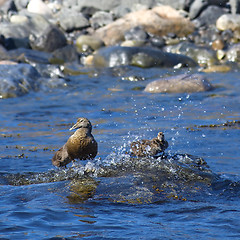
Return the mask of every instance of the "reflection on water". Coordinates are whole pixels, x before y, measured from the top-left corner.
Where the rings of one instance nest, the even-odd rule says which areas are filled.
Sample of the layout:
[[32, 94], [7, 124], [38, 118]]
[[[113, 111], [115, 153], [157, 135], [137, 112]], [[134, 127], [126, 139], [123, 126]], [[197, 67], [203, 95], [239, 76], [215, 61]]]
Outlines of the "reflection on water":
[[[239, 187], [239, 155], [240, 84], [238, 71], [225, 74], [206, 74], [213, 84], [219, 86], [214, 91], [203, 93], [181, 94], [148, 94], [141, 91], [150, 80], [167, 74], [168, 69], [147, 69], [125, 68], [118, 72], [114, 69], [89, 77], [87, 75], [70, 77], [69, 88], [33, 93], [20, 98], [5, 99], [1, 101], [0, 124], [0, 156], [1, 160], [0, 183], [0, 213], [3, 220], [0, 224], [0, 237], [12, 239], [88, 238], [93, 239], [138, 239], [175, 238], [179, 239], [213, 238], [239, 238], [239, 198], [240, 194]], [[99, 152], [95, 160], [75, 164], [66, 169], [56, 169], [51, 164], [51, 159], [54, 153], [68, 138], [71, 133], [67, 129], [81, 116], [89, 118], [93, 124], [93, 133], [99, 144]], [[152, 139], [159, 131], [163, 131], [169, 146], [164, 155], [158, 158], [130, 158], [129, 149], [131, 141], [142, 139]], [[132, 76], [136, 76], [145, 81], [128, 81]]]

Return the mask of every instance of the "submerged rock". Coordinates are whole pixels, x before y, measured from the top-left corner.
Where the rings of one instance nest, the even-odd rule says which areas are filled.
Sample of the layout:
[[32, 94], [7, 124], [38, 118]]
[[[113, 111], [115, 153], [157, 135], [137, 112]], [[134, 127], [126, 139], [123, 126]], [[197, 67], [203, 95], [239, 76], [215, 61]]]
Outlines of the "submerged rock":
[[182, 74], [180, 75], [163, 78], [162, 79], [153, 81], [148, 84], [147, 85], [144, 90], [145, 92], [156, 93], [176, 93], [191, 92], [195, 92], [208, 91], [213, 89], [213, 87], [211, 83], [203, 76], [199, 74]]
[[126, 47], [115, 46], [111, 47], [107, 47], [99, 49], [93, 56], [92, 63], [95, 67], [112, 67], [124, 65], [131, 65], [145, 68], [150, 67], [173, 67], [179, 65], [183, 67], [193, 67], [197, 66], [196, 62], [190, 58], [186, 56], [177, 54], [167, 53], [160, 50], [148, 47]]

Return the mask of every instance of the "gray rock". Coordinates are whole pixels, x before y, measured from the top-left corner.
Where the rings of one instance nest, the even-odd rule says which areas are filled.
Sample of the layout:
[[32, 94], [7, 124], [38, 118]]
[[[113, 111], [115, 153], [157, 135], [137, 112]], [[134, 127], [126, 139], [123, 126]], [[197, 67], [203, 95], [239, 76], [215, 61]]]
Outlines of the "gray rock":
[[56, 50], [53, 52], [51, 58], [49, 59], [50, 63], [55, 64], [62, 64], [68, 62], [78, 62], [79, 60], [78, 54], [74, 46], [70, 45], [68, 45], [64, 47]]
[[14, 2], [18, 11], [21, 11], [19, 10], [27, 8], [27, 6], [29, 2], [29, 0], [14, 0]]
[[124, 35], [125, 40], [130, 40], [143, 41], [143, 42], [147, 40], [148, 35], [144, 29], [142, 27], [138, 26], [137, 26], [133, 28], [128, 31], [125, 32]]
[[55, 27], [51, 25], [50, 26], [43, 31], [44, 32], [38, 33], [38, 35], [37, 36], [32, 34], [32, 35], [29, 36], [30, 44], [32, 48], [32, 49], [42, 51], [48, 52], [52, 52], [57, 49], [61, 48], [67, 45], [67, 41], [65, 36], [63, 32], [56, 27]]
[[49, 53], [39, 51], [28, 49], [23, 48], [20, 48], [16, 49], [8, 51], [8, 59], [9, 59], [20, 62], [27, 63], [36, 63], [49, 64], [49, 59], [51, 56], [51, 54]]
[[90, 22], [91, 26], [95, 29], [100, 28], [98, 27], [102, 27], [112, 22], [113, 22], [113, 14], [108, 12], [103, 11], [99, 11], [97, 12], [91, 17]]
[[124, 65], [132, 65], [145, 68], [150, 67], [173, 67], [178, 65], [180, 67], [193, 67], [197, 66], [196, 62], [190, 58], [182, 55], [176, 54], [167, 53], [160, 50], [148, 47], [126, 47], [115, 46], [111, 47], [107, 47], [99, 49], [93, 56], [93, 65], [97, 67], [112, 67]]
[[17, 11], [16, 5], [15, 4], [13, 0], [4, 0], [0, 1], [0, 10], [4, 13], [6, 14], [10, 11]]
[[40, 75], [35, 68], [28, 64], [17, 64], [13, 65], [0, 65], [0, 97], [3, 98], [13, 97], [20, 96], [26, 94], [30, 91], [32, 90], [34, 91], [38, 90], [39, 86], [39, 81], [37, 80], [41, 77]]
[[189, 11], [189, 15], [190, 19], [194, 19], [199, 16], [202, 11], [208, 7], [206, 6], [213, 5], [219, 6], [221, 7], [225, 7], [228, 0], [194, 0], [190, 7]]
[[216, 20], [222, 15], [226, 13], [226, 9], [222, 8], [221, 8], [218, 6], [208, 6], [200, 15], [197, 19], [200, 23], [200, 26], [205, 26], [214, 25], [216, 24]]
[[213, 87], [209, 81], [203, 76], [199, 74], [182, 74], [180, 75], [168, 77], [153, 81], [148, 84], [147, 85], [144, 90], [145, 92], [154, 93], [176, 93], [191, 92], [195, 92], [208, 91], [213, 89]]
[[70, 31], [87, 27], [90, 25], [88, 20], [85, 18], [83, 14], [74, 10], [67, 8], [63, 8], [57, 15], [60, 25], [63, 29], [65, 31]]
[[4, 35], [6, 39], [11, 37], [14, 38], [28, 38], [30, 34], [33, 34], [37, 36], [41, 35], [41, 33], [51, 25], [45, 18], [40, 15], [31, 13], [29, 13], [26, 11], [21, 11], [20, 16], [21, 14], [25, 16], [26, 16], [26, 20], [23, 22], [15, 23], [5, 22], [1, 22], [0, 25], [0, 34]]

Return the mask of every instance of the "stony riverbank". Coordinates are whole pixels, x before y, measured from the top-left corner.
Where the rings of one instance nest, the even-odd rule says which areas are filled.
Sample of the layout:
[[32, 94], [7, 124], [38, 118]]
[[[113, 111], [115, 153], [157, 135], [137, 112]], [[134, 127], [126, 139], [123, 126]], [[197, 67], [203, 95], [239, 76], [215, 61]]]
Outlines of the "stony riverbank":
[[196, 69], [199, 72], [228, 71], [239, 67], [240, 39], [240, 19], [238, 1], [206, 1], [190, 0], [182, 1], [146, 0], [142, 1], [136, 0], [126, 1], [78, 1], [70, 0], [66, 1], [16, 0], [5, 0], [0, 2], [0, 56], [2, 72], [0, 76], [0, 94], [1, 98], [20, 96], [32, 90], [37, 90], [42, 88], [67, 87], [66, 74], [79, 74], [86, 69], [93, 68], [119, 67], [125, 65], [130, 65], [145, 68], [155, 67]]

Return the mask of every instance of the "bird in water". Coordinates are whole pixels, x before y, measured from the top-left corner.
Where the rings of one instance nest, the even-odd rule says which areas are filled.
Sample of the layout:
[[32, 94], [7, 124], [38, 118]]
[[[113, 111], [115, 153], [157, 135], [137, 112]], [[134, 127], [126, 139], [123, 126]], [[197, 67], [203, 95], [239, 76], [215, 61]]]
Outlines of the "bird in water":
[[135, 141], [131, 143], [131, 153], [133, 156], [142, 157], [149, 156], [156, 157], [166, 149], [167, 149], [168, 145], [168, 143], [165, 139], [163, 132], [159, 132], [157, 136], [157, 138], [153, 138], [152, 140], [146, 140], [144, 139], [139, 141]]
[[94, 159], [97, 154], [98, 149], [98, 145], [92, 134], [91, 135], [92, 130], [92, 126], [90, 121], [86, 118], [78, 118], [77, 122], [68, 130], [72, 130], [77, 129], [74, 134], [70, 136], [68, 140], [55, 154], [52, 159], [52, 163], [54, 166], [61, 167], [65, 167], [67, 164], [76, 159], [83, 160], [90, 159]]

